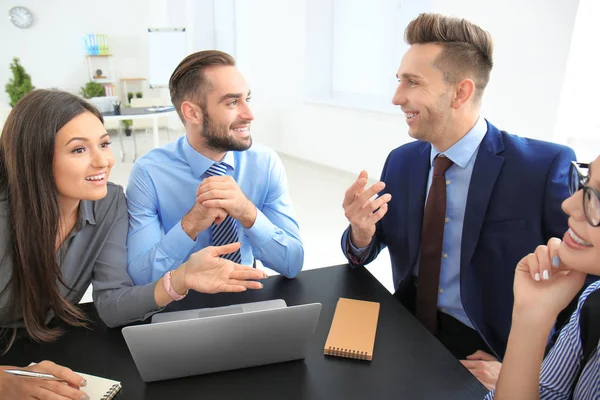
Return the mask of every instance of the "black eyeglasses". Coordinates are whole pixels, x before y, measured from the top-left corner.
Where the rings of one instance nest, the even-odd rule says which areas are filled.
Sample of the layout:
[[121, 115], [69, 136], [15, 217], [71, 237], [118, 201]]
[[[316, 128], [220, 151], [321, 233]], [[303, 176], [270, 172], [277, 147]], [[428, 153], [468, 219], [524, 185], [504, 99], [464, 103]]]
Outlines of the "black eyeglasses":
[[[587, 221], [591, 226], [596, 227], [600, 226], [600, 193], [592, 187], [588, 186], [588, 179], [587, 172], [589, 169], [589, 164], [583, 163], [572, 162], [570, 167], [569, 180], [569, 190], [571, 195], [572, 195], [583, 188], [583, 204], [584, 214]], [[584, 169], [586, 173], [583, 172]]]

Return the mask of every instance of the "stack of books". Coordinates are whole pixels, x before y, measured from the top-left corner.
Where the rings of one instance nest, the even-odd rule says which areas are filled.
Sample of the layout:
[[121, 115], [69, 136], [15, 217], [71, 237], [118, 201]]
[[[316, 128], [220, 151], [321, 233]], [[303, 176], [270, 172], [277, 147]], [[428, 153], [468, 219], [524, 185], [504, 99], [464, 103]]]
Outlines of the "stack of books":
[[107, 84], [103, 84], [105, 93], [105, 96], [116, 96], [116, 94], [114, 86], [112, 83], [105, 83]]

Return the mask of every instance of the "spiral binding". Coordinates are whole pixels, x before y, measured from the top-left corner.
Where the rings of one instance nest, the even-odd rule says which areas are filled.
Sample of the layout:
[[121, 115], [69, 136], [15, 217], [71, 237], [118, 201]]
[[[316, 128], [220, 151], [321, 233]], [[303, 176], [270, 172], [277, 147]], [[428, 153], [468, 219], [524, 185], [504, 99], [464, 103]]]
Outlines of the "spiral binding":
[[338, 348], [330, 346], [325, 350], [325, 354], [328, 355], [348, 358], [371, 361], [373, 356], [365, 352], [348, 349]]
[[114, 398], [120, 390], [122, 386], [119, 382], [118, 384], [113, 385], [109, 391], [100, 399], [102, 400], [110, 400]]

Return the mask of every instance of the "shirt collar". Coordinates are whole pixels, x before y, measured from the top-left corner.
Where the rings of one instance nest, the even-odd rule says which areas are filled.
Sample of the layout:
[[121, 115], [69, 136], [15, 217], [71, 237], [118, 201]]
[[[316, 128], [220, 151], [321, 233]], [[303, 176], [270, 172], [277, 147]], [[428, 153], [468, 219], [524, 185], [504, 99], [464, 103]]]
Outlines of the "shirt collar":
[[[192, 170], [193, 177], [200, 179], [215, 162], [195, 150], [190, 144], [186, 136], [183, 139], [183, 152], [186, 159]], [[228, 169], [235, 170], [235, 158], [232, 151], [228, 151], [225, 155], [221, 162], [227, 165]]]
[[[480, 116], [474, 126], [469, 130], [465, 136], [443, 153], [447, 157], [455, 164], [461, 168], [465, 168], [476, 151], [487, 132], [487, 124], [484, 118]], [[432, 144], [430, 155], [430, 164], [432, 167], [435, 158], [439, 153]]]
[[81, 200], [79, 207], [78, 226], [82, 229], [86, 221], [94, 226], [96, 224], [94, 212], [93, 207], [93, 201], [87, 200]]

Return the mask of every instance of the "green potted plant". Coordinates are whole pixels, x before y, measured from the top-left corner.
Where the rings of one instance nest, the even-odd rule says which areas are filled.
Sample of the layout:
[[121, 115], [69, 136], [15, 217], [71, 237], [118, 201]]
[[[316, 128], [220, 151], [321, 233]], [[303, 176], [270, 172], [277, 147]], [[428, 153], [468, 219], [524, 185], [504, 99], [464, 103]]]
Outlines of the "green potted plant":
[[128, 92], [127, 95], [128, 103], [131, 103], [131, 99], [134, 97], [134, 93], [132, 92]]
[[136, 92], [136, 98], [142, 98], [142, 94], [143, 96], [142, 92]]
[[81, 94], [84, 98], [89, 99], [93, 98], [94, 97], [103, 97], [105, 96], [105, 92], [104, 88], [102, 84], [95, 82], [91, 81], [86, 83], [82, 88], [81, 86]]
[[132, 132], [132, 128], [131, 130], [133, 120], [122, 120], [122, 122], [126, 137], [127, 136], [131, 136]]
[[5, 86], [6, 93], [9, 95], [10, 101], [9, 103], [12, 108], [25, 94], [36, 88], [32, 84], [30, 75], [26, 73], [25, 69], [20, 63], [20, 58], [14, 57], [10, 66], [13, 76]]

